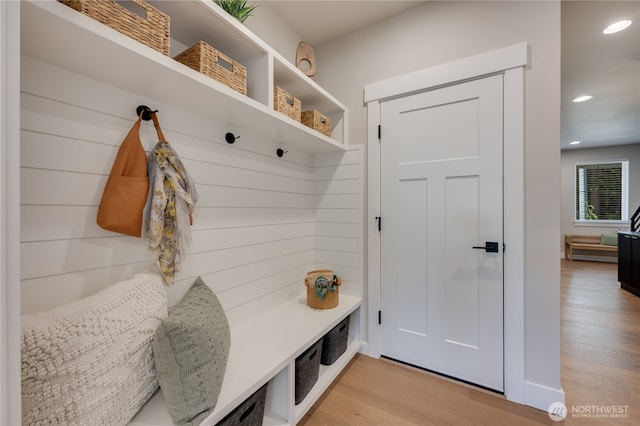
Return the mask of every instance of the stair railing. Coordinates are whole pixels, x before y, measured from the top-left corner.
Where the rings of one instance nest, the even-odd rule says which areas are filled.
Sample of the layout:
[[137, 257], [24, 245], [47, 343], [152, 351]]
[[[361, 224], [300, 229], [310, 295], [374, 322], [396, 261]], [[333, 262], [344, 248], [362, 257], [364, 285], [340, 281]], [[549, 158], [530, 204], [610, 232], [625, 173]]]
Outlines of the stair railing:
[[630, 230], [633, 232], [637, 232], [640, 227], [640, 205], [638, 208], [632, 216], [630, 220]]

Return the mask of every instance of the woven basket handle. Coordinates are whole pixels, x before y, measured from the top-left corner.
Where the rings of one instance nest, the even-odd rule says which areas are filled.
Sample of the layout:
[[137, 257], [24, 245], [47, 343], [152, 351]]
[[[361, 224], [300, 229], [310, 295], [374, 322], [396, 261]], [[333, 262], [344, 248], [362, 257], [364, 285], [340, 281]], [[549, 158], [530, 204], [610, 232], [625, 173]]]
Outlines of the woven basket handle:
[[115, 0], [112, 0], [115, 6], [120, 9], [120, 13], [124, 14], [134, 20], [141, 19], [147, 22], [148, 18], [149, 12], [153, 13], [153, 7], [148, 4], [142, 0], [133, 0], [125, 2], [119, 2]]
[[228, 73], [234, 74], [236, 70], [236, 63], [230, 58], [220, 52], [218, 52], [217, 58], [216, 62], [219, 68], [221, 68], [225, 71], [230, 72]]

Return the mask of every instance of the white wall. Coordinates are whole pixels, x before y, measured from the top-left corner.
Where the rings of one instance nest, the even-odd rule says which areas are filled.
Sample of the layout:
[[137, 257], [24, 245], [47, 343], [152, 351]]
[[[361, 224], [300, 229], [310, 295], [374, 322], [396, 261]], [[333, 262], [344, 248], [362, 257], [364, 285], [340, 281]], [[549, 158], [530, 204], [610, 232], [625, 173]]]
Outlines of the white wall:
[[340, 291], [353, 296], [363, 297], [363, 265], [361, 245], [362, 241], [361, 227], [363, 182], [362, 168], [363, 150], [357, 147], [344, 153], [314, 155], [313, 161], [316, 198], [314, 220], [314, 257], [316, 269], [331, 269], [343, 280]]
[[[232, 325], [261, 311], [303, 292], [305, 273], [319, 266], [337, 265], [336, 273], [348, 275], [344, 291], [356, 293], [362, 285], [357, 263], [359, 242], [358, 225], [359, 150], [323, 156], [315, 163], [309, 154], [289, 151], [282, 159], [276, 157], [274, 145], [247, 133], [232, 146], [223, 141], [226, 129], [217, 124], [133, 93], [129, 93], [36, 61], [22, 57], [21, 162], [21, 271], [22, 313], [41, 311], [90, 294], [116, 281], [150, 267], [154, 259], [142, 240], [101, 230], [95, 223], [98, 204], [118, 146], [135, 119], [135, 107], [142, 103], [158, 109], [163, 132], [179, 154], [196, 183], [200, 198], [194, 213], [193, 240], [175, 285], [168, 289], [170, 307], [178, 301], [198, 275], [217, 293]], [[151, 124], [143, 122], [141, 136], [145, 149], [150, 149], [157, 140]], [[332, 214], [338, 208], [343, 216]]]
[[594, 162], [614, 160], [629, 160], [629, 218], [640, 205], [640, 143], [634, 144], [609, 147], [582, 149], [572, 149], [561, 151], [561, 228], [560, 243], [561, 251], [564, 251], [564, 234], [599, 235], [603, 233], [615, 234], [617, 228], [628, 229], [628, 226], [615, 225], [608, 227], [586, 226], [574, 226], [575, 202], [575, 166], [580, 163], [587, 162]]
[[244, 22], [245, 26], [257, 35], [294, 65], [298, 43], [303, 39], [269, 6], [269, 1], [251, 1], [249, 2], [258, 5], [253, 15]]
[[[315, 48], [318, 70], [315, 80], [347, 106], [349, 113], [348, 139], [351, 144], [366, 144], [366, 111], [363, 104], [363, 88], [366, 84], [524, 41], [531, 45], [530, 67], [526, 72], [525, 210], [536, 213], [526, 215], [525, 270], [525, 372], [527, 382], [556, 390], [560, 389], [560, 265], [557, 253], [548, 249], [548, 242], [556, 239], [560, 231], [559, 219], [560, 213], [560, 113], [560, 2], [476, 2], [427, 2], [401, 14], [356, 32], [349, 36]], [[545, 205], [544, 211], [536, 206]]]

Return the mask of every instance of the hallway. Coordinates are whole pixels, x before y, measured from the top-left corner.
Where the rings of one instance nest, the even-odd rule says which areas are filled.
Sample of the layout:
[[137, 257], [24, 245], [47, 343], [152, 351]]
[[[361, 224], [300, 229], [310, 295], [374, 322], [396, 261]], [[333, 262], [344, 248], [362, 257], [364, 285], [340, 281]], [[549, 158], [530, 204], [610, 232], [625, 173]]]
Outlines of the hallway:
[[544, 424], [587, 425], [634, 425], [640, 423], [640, 298], [620, 289], [616, 264], [562, 260], [561, 298], [562, 356], [562, 385], [565, 392], [568, 414], [563, 423], [555, 423], [545, 412], [506, 401], [502, 396], [383, 359], [377, 360], [364, 356], [357, 356], [343, 374], [307, 414], [301, 423], [306, 426], [367, 425], [395, 426], [400, 425], [538, 425]]

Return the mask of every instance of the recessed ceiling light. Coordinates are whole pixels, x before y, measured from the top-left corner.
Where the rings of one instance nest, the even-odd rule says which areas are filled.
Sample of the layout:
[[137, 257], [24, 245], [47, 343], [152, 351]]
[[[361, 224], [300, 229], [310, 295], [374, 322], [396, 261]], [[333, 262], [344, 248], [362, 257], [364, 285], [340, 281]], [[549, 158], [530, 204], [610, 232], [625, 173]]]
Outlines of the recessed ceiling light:
[[589, 95], [583, 95], [581, 96], [577, 97], [571, 101], [576, 103], [581, 102], [583, 102], [589, 100], [593, 98], [593, 96]]
[[631, 20], [621, 20], [610, 25], [606, 28], [603, 31], [604, 34], [612, 34], [623, 30], [630, 26], [632, 22]]
[[582, 143], [579, 141], [573, 141], [568, 144], [572, 145], [576, 145]]

